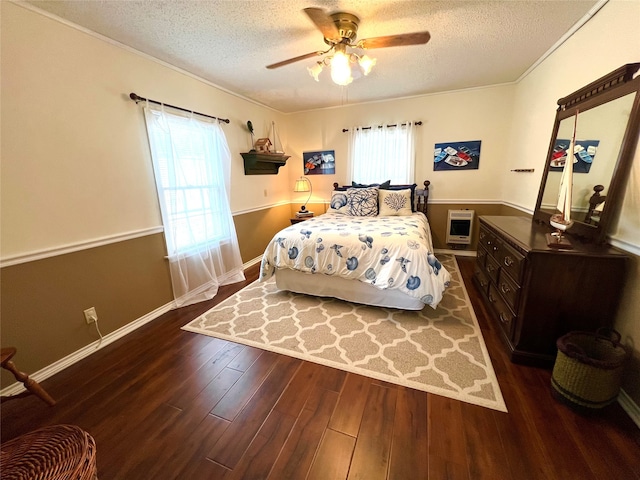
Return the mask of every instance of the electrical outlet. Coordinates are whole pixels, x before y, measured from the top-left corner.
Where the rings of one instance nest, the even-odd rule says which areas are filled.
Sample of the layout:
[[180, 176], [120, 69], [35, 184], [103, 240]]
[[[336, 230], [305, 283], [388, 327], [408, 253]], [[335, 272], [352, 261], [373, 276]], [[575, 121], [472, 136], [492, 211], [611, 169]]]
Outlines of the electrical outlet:
[[87, 324], [90, 324], [96, 322], [98, 318], [97, 313], [95, 307], [92, 307], [85, 310], [84, 311], [85, 321], [86, 319]]

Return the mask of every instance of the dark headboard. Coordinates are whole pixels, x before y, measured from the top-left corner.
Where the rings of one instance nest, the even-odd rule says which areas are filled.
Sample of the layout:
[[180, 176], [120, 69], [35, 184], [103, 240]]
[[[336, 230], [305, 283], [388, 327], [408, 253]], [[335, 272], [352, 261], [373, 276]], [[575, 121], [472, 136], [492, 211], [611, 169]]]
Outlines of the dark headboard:
[[[429, 189], [430, 181], [426, 180], [423, 183], [425, 189], [418, 189], [416, 184], [400, 185], [390, 185], [389, 190], [397, 190], [412, 189], [412, 196], [413, 210], [416, 211], [421, 212], [427, 216]], [[337, 183], [333, 183], [334, 191], [344, 191], [350, 188], [355, 188], [350, 185], [341, 186]]]

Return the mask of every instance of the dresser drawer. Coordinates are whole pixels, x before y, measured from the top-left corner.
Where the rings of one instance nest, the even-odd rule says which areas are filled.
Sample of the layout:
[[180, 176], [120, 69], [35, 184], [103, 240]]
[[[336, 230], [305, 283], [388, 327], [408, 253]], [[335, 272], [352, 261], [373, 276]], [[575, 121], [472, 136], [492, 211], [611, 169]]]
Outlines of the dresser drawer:
[[482, 292], [486, 295], [488, 292], [489, 281], [483, 269], [477, 264], [474, 268], [474, 275], [477, 285]]
[[496, 239], [494, 234], [490, 231], [481, 225], [479, 233], [479, 244], [483, 246], [487, 252], [491, 255], [493, 255], [495, 248], [495, 243]]
[[487, 253], [483, 248], [478, 248], [477, 251], [477, 258], [476, 263], [480, 268], [484, 270], [485, 269]]
[[485, 267], [485, 271], [494, 284], [498, 284], [498, 278], [500, 267], [497, 261], [492, 256], [487, 256], [486, 261]]
[[500, 293], [505, 301], [509, 304], [513, 311], [517, 311], [519, 298], [520, 294], [520, 286], [513, 281], [509, 276], [504, 274], [504, 267], [502, 267], [499, 277], [499, 280], [497, 284], [497, 288]]
[[495, 241], [497, 249], [494, 255], [503, 271], [506, 271], [519, 285], [522, 281], [522, 273], [524, 270], [524, 264], [525, 260], [523, 255], [511, 246], [500, 239], [496, 239]]
[[489, 284], [489, 293], [488, 297], [493, 309], [496, 313], [501, 327], [511, 341], [512, 339], [512, 332], [515, 316], [509, 307], [502, 298], [493, 284]]

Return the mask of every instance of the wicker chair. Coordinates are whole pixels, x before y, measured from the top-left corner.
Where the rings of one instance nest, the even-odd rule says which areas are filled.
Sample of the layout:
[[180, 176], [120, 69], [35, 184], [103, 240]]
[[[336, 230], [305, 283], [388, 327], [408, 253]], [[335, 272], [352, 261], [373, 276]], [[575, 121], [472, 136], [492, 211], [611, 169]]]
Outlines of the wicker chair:
[[96, 447], [94, 439], [86, 432], [77, 426], [69, 425], [55, 425], [42, 428], [20, 436], [4, 443], [0, 447], [0, 472], [3, 480], [55, 480], [97, 480], [96, 455]]

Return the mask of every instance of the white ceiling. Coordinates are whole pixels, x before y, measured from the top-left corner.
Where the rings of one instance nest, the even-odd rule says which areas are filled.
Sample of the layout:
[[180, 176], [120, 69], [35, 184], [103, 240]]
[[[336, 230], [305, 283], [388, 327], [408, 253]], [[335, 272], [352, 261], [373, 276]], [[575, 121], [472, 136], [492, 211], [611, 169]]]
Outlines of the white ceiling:
[[[169, 1], [147, 0], [72, 0], [42, 1], [32, 0], [27, 2], [39, 8], [187, 71], [223, 88], [282, 112], [290, 112], [513, 82], [520, 77], [600, 2], [593, 0], [532, 0], [470, 1], [390, 0], [297, 1], [293, 0], [179, 0]], [[395, 47], [367, 51], [379, 61], [369, 76], [357, 79], [347, 87], [334, 86], [325, 70], [318, 84], [306, 71], [318, 59], [312, 58], [269, 71], [265, 65], [326, 48], [322, 35], [302, 10], [306, 7], [320, 7], [328, 12], [345, 11], [361, 17], [357, 39], [428, 30], [432, 37], [427, 45]]]

